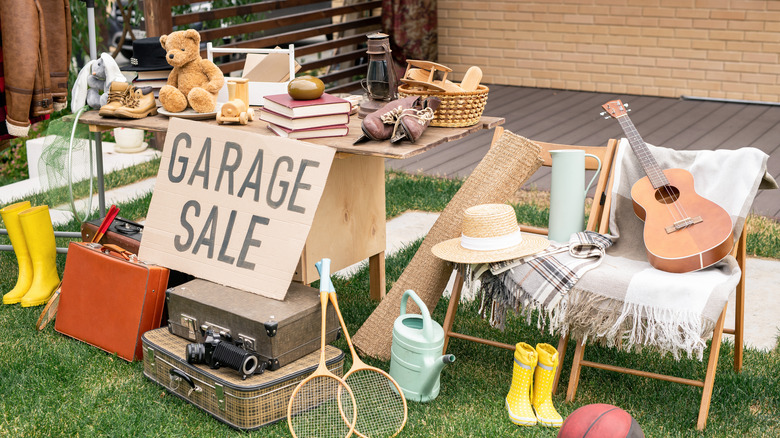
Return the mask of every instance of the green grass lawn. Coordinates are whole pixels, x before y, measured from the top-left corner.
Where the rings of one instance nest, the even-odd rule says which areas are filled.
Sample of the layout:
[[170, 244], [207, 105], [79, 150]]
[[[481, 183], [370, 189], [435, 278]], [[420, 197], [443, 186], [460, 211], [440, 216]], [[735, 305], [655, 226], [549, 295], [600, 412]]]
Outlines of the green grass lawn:
[[[17, 305], [0, 307], [0, 421], [0, 436], [21, 437], [121, 436], [202, 437], [240, 436], [273, 437], [291, 436], [284, 421], [247, 434], [232, 429], [142, 376], [142, 363], [130, 363], [57, 333], [51, 324], [40, 333], [33, 328], [42, 308], [22, 308]], [[746, 348], [743, 372], [733, 372], [733, 349], [728, 335], [721, 351], [707, 427], [703, 433], [695, 430], [702, 389], [588, 368], [584, 368], [575, 403], [566, 403], [562, 394], [554, 395], [554, 403], [564, 417], [585, 404], [608, 403], [624, 408], [635, 417], [648, 437], [765, 437], [780, 436], [780, 347], [768, 353]], [[448, 350], [458, 358], [441, 373], [441, 394], [429, 404], [409, 403], [409, 419], [402, 437], [556, 437], [557, 429], [516, 426], [509, 422], [503, 403], [511, 380], [512, 355], [510, 351], [453, 339]], [[461, 182], [392, 172], [387, 175], [387, 215], [395, 216], [408, 209], [441, 211], [460, 186]], [[493, 329], [477, 315], [476, 303], [461, 305], [456, 327], [458, 331], [507, 343], [526, 342], [533, 345], [543, 341], [557, 346], [557, 339], [525, 323], [525, 318], [510, 318], [504, 332]], [[588, 349], [588, 357], [628, 367], [698, 379], [704, 377], [704, 364], [695, 360], [676, 360], [648, 352], [629, 354], [595, 346]], [[333, 278], [349, 331], [354, 334], [377, 304], [368, 299], [368, 268], [364, 268], [350, 278]], [[419, 246], [419, 241], [387, 259], [387, 287], [389, 291]], [[14, 254], [3, 251], [0, 255], [0, 291], [12, 289], [18, 274]], [[754, 230], [751, 252], [778, 258], [776, 232], [767, 237]], [[544, 224], [546, 209], [533, 205], [516, 206], [521, 221], [534, 225]], [[145, 217], [149, 196], [120, 206], [124, 218], [137, 219]], [[442, 323], [448, 300], [442, 299], [431, 314]], [[566, 392], [571, 358], [563, 361], [561, 388]], [[369, 363], [389, 370], [389, 363], [368, 359]], [[59, 228], [77, 230], [79, 224], [73, 223]], [[343, 337], [334, 344], [346, 351]], [[65, 256], [57, 256], [60, 269], [64, 267]]]

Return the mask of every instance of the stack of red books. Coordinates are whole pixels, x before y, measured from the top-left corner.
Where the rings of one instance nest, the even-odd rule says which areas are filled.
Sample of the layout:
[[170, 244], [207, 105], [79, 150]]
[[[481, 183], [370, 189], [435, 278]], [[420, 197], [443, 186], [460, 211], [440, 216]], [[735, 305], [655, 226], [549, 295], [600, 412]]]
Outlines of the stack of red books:
[[350, 102], [324, 92], [320, 98], [311, 100], [294, 100], [287, 94], [281, 94], [264, 96], [264, 106], [260, 111], [260, 119], [268, 123], [268, 128], [278, 135], [284, 137], [300, 139], [343, 136], [348, 133], [349, 114], [351, 109]]

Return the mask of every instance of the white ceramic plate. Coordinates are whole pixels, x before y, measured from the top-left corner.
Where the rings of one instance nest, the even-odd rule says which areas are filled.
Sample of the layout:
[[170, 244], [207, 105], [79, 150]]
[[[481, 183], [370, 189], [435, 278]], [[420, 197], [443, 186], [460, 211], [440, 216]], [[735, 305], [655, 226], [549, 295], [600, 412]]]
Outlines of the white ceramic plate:
[[138, 153], [146, 150], [148, 146], [148, 142], [142, 142], [142, 144], [136, 147], [126, 148], [122, 147], [117, 144], [114, 145], [114, 153], [123, 153], [127, 154]]
[[215, 118], [217, 113], [220, 109], [222, 104], [221, 103], [217, 103], [215, 111], [207, 113], [199, 113], [195, 112], [192, 108], [188, 108], [184, 111], [176, 113], [170, 112], [166, 110], [162, 107], [157, 108], [158, 113], [164, 115], [168, 117], [178, 117], [186, 119], [196, 120], [200, 120], [211, 119]]

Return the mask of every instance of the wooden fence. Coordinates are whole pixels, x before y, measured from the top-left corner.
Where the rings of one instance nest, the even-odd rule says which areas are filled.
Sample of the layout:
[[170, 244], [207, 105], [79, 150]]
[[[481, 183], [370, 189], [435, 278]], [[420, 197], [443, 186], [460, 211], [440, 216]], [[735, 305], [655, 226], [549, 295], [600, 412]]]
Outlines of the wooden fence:
[[[381, 30], [381, 0], [268, 0], [214, 9], [206, 2], [195, 0], [145, 0], [143, 5], [147, 36], [158, 36], [180, 29], [195, 28], [199, 30], [203, 43], [210, 41], [221, 48], [271, 48], [278, 46], [285, 48], [291, 43], [295, 44], [296, 58], [303, 59], [301, 72], [316, 71], [316, 75], [325, 82], [329, 92], [345, 92], [360, 88], [359, 80], [366, 72], [365, 42], [367, 34]], [[243, 69], [243, 59], [230, 58], [217, 63], [225, 74]], [[183, 13], [176, 13], [184, 9], [189, 9]], [[201, 56], [206, 57], [205, 48]]]

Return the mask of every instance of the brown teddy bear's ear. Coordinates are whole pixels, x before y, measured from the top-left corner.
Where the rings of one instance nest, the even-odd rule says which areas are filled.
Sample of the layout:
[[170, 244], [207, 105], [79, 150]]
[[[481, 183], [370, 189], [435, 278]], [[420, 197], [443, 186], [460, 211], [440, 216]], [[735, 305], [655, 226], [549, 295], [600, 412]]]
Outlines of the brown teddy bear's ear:
[[167, 35], [162, 35], [159, 40], [163, 48], [165, 48], [165, 43], [167, 39]]
[[200, 43], [200, 36], [197, 30], [193, 29], [189, 29], [185, 31], [185, 36], [193, 40], [198, 44]]

